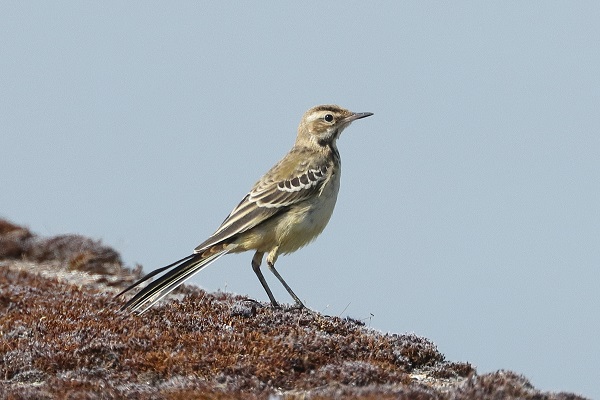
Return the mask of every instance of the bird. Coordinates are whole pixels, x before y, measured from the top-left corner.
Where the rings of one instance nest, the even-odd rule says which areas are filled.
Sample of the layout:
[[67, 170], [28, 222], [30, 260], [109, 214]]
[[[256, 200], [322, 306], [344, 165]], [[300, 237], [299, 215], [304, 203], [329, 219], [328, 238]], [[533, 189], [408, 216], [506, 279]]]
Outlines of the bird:
[[309, 109], [303, 116], [299, 125], [295, 142], [291, 150], [258, 180], [212, 235], [196, 247], [193, 253], [164, 267], [156, 269], [122, 291], [117, 297], [121, 296], [151, 278], [164, 272], [162, 276], [148, 284], [124, 304], [121, 309], [141, 314], [157, 303], [185, 281], [216, 260], [229, 253], [238, 253], [251, 250], [255, 251], [251, 264], [253, 270], [268, 296], [272, 307], [280, 308], [260, 269], [265, 253], [268, 268], [281, 283], [295, 302], [294, 308], [305, 308], [303, 303], [281, 276], [275, 267], [278, 256], [291, 253], [313, 241], [324, 229], [332, 215], [340, 187], [341, 159], [336, 143], [341, 134], [353, 121], [371, 116], [372, 112], [353, 112], [336, 105], [319, 105]]

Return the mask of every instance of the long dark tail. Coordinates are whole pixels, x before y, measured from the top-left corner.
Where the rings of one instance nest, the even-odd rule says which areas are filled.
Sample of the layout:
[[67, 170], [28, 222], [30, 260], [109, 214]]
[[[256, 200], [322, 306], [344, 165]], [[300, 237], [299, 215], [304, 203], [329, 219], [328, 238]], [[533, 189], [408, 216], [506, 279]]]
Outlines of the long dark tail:
[[172, 268], [173, 269], [148, 285], [130, 299], [121, 309], [123, 310], [128, 309], [133, 312], [143, 313], [196, 273], [211, 263], [227, 253], [229, 250], [225, 244], [219, 246], [215, 246], [201, 253], [195, 253], [166, 266], [158, 269], [148, 274], [138, 281], [128, 287], [115, 297], [118, 297], [134, 288], [143, 282], [154, 276]]

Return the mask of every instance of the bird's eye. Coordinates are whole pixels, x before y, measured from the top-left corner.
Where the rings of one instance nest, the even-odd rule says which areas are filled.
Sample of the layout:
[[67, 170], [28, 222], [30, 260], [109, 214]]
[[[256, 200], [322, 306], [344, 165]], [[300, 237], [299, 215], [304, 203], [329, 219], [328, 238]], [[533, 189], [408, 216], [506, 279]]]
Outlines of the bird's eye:
[[331, 114], [327, 114], [323, 117], [325, 121], [331, 123], [334, 119], [333, 115]]

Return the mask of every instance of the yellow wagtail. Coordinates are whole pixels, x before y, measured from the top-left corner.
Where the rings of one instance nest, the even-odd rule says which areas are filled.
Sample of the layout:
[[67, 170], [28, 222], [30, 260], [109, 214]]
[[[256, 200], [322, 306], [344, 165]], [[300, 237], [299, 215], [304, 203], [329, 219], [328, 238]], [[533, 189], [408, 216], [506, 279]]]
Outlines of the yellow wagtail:
[[170, 270], [137, 293], [122, 308], [141, 313], [145, 311], [197, 272], [225, 254], [256, 250], [252, 260], [252, 267], [274, 307], [278, 305], [260, 269], [263, 257], [267, 252], [267, 265], [295, 301], [298, 307], [305, 306], [274, 267], [279, 255], [293, 252], [314, 240], [323, 230], [331, 217], [336, 201], [340, 183], [341, 164], [336, 142], [343, 130], [355, 120], [373, 115], [369, 112], [355, 113], [335, 105], [321, 105], [309, 109], [304, 115], [299, 125], [296, 141], [290, 152], [267, 172], [233, 210], [213, 235], [198, 246], [192, 254], [171, 264], [153, 271], [121, 292], [119, 296], [159, 273]]

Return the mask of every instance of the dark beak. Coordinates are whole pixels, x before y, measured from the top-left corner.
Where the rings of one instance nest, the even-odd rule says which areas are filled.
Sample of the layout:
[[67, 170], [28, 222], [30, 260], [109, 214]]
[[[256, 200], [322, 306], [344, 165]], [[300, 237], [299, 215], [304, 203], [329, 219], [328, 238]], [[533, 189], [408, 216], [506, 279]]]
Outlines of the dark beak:
[[346, 119], [347, 122], [351, 122], [355, 120], [365, 118], [373, 115], [373, 113], [369, 112], [362, 112], [360, 113], [354, 113], [348, 117]]

